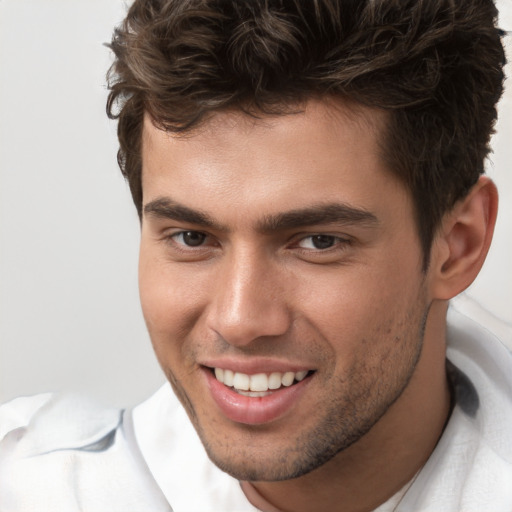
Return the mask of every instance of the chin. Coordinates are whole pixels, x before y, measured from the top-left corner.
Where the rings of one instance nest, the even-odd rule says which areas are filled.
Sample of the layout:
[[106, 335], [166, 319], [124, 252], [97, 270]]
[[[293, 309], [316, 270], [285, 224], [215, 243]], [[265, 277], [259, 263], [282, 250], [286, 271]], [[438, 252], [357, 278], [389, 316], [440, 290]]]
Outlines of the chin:
[[334, 418], [329, 418], [323, 426], [330, 425], [327, 429], [318, 428], [304, 432], [293, 440], [292, 432], [287, 436], [284, 445], [282, 441], [272, 441], [270, 433], [248, 433], [246, 439], [235, 442], [233, 436], [222, 440], [206, 439], [201, 429], [197, 429], [206, 451], [212, 462], [223, 471], [240, 481], [282, 481], [301, 477], [321, 467], [356, 442], [369, 431], [378, 419], [372, 419], [355, 431], [346, 432], [347, 422], [341, 422], [337, 419], [333, 422]]

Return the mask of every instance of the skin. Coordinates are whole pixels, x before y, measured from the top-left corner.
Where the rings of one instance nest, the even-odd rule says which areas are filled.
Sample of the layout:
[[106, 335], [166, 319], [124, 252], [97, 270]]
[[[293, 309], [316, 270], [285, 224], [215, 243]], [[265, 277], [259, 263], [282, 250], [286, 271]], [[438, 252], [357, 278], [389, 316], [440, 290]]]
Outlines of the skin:
[[[256, 120], [238, 112], [218, 112], [194, 132], [181, 137], [164, 133], [146, 119], [143, 135], [143, 174], [144, 208], [140, 254], [140, 292], [144, 315], [158, 360], [187, 411], [213, 462], [243, 482], [243, 487], [252, 503], [264, 510], [371, 510], [400, 489], [422, 466], [434, 448], [448, 416], [450, 398], [444, 370], [446, 301], [438, 299], [438, 260], [449, 252], [448, 244], [436, 243], [430, 270], [422, 272], [422, 256], [410, 194], [385, 167], [379, 156], [378, 136], [386, 119], [380, 111], [333, 102], [310, 101], [302, 113]], [[305, 390], [286, 413], [274, 421], [255, 426], [228, 419], [213, 401], [204, 378], [204, 362], [217, 359], [265, 365], [265, 361], [314, 370]], [[319, 219], [318, 212], [325, 211], [325, 205], [344, 206], [342, 219]], [[309, 215], [289, 215], [307, 209]]]

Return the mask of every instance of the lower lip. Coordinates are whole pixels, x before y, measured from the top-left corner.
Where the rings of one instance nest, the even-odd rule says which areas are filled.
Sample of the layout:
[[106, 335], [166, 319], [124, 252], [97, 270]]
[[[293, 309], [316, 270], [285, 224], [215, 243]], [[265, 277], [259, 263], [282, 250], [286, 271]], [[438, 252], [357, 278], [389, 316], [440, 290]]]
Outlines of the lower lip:
[[205, 368], [204, 372], [206, 376], [208, 386], [214, 401], [226, 417], [235, 422], [253, 425], [265, 424], [276, 420], [285, 415], [294, 405], [298, 401], [311, 380], [312, 376], [308, 376], [303, 380], [289, 387], [283, 387], [264, 397], [250, 397], [239, 394], [232, 389], [219, 382], [210, 370]]

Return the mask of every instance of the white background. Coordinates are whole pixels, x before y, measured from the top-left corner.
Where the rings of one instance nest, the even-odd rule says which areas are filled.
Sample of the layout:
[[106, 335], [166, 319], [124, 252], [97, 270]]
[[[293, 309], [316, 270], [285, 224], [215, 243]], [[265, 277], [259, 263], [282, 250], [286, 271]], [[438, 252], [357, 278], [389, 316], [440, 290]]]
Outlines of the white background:
[[[104, 109], [106, 97], [105, 74], [111, 59], [108, 49], [101, 44], [110, 40], [112, 29], [122, 19], [126, 4], [119, 0], [0, 0], [0, 403], [15, 396], [53, 390], [83, 389], [107, 403], [123, 406], [138, 402], [164, 381], [154, 358], [138, 304], [137, 273], [138, 220], [126, 185], [117, 169], [115, 124], [107, 120]], [[501, 193], [501, 208], [494, 244], [482, 274], [468, 293], [488, 310], [512, 323], [512, 179], [510, 169], [512, 158], [512, 88], [511, 84], [500, 106], [500, 116], [489, 173], [496, 181]], [[512, 2], [501, 0], [501, 27], [512, 31]], [[512, 60], [510, 35], [506, 43]]]

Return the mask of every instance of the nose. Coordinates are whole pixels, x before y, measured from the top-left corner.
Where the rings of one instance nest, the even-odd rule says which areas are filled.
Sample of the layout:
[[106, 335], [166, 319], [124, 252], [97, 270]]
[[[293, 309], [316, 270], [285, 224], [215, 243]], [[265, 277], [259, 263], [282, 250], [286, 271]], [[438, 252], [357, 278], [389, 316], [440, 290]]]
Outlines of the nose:
[[285, 292], [280, 285], [283, 276], [275, 262], [270, 262], [260, 255], [246, 251], [230, 258], [226, 258], [220, 266], [215, 282], [215, 288], [212, 293], [207, 316], [208, 327], [213, 330], [225, 341], [231, 345], [242, 347], [250, 344], [259, 338], [280, 336], [286, 333], [290, 326], [291, 316], [285, 296]]

